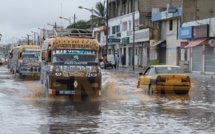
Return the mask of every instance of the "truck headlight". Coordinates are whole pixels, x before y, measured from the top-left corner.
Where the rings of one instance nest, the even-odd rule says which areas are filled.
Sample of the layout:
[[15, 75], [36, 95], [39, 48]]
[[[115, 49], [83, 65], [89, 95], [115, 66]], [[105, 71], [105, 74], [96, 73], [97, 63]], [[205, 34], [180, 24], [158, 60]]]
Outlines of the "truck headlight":
[[96, 77], [97, 75], [97, 73], [95, 72], [91, 72], [90, 75], [90, 77]]
[[57, 76], [61, 76], [63, 74], [60, 72], [56, 72], [55, 75]]

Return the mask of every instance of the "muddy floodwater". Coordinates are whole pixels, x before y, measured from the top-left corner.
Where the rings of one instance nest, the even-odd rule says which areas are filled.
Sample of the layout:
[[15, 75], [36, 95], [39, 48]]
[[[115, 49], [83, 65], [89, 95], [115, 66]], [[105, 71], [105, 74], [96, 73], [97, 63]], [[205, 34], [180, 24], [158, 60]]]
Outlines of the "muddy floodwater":
[[150, 133], [163, 133], [168, 134], [183, 133], [201, 133], [214, 134], [215, 130], [215, 77], [211, 75], [190, 74], [192, 78], [192, 87], [188, 95], [164, 94], [156, 94], [152, 96], [147, 95], [144, 89], [136, 88], [137, 84], [138, 73], [129, 72], [125, 69], [102, 70], [103, 75], [102, 82], [102, 96], [99, 98], [83, 98], [82, 101], [74, 101], [67, 97], [50, 97], [45, 94], [45, 90], [39, 81], [23, 80], [14, 77], [9, 71], [6, 66], [0, 66], [0, 134], [69, 134], [88, 133], [92, 134], [97, 133], [105, 134], [120, 133], [125, 134]]

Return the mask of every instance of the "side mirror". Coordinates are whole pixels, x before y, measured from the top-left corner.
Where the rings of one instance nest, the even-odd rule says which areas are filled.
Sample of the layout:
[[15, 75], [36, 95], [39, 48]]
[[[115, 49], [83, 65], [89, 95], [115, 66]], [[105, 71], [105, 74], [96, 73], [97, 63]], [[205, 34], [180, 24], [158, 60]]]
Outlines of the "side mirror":
[[144, 74], [142, 73], [141, 71], [139, 74], [140, 76]]

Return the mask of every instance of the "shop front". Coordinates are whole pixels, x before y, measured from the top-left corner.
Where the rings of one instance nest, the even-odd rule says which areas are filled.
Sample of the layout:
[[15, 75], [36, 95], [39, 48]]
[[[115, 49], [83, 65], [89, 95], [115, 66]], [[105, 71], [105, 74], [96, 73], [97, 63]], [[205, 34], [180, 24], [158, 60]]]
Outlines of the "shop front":
[[[187, 45], [183, 48], [188, 49], [189, 49], [190, 55], [190, 71], [194, 72], [207, 73], [215, 73], [215, 71], [213, 68], [215, 65], [215, 60], [214, 62], [215, 56], [215, 47], [208, 42], [212, 42], [213, 39], [209, 37], [209, 26], [207, 23], [206, 25], [192, 26], [192, 35], [190, 39], [188, 39], [188, 45]], [[185, 34], [187, 32], [181, 32]], [[180, 37], [179, 35], [180, 39], [183, 39]]]

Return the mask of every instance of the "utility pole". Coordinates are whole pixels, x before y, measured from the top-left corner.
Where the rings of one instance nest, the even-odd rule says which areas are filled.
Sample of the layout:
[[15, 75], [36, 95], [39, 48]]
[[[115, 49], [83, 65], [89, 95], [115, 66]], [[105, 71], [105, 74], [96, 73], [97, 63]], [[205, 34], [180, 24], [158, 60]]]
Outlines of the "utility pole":
[[135, 47], [135, 23], [134, 25], [135, 21], [135, 12], [132, 13], [133, 29], [133, 50], [132, 61], [133, 67], [133, 71], [135, 71], [135, 63], [134, 61], [135, 57], [134, 59], [135, 53], [135, 49], [134, 51]]
[[28, 45], [30, 45], [29, 38], [30, 35], [27, 34]]
[[134, 63], [135, 57], [134, 59], [135, 55], [135, 14], [134, 7], [133, 6], [134, 6], [132, 2], [132, 15], [133, 27], [133, 52], [132, 59], [133, 71], [135, 71], [135, 61]]
[[76, 25], [75, 27], [76, 23], [76, 18], [77, 18], [75, 14], [74, 13], [74, 18], [73, 16], [74, 22], [74, 28], [76, 28]]
[[108, 26], [109, 12], [109, 4], [108, 0], [107, 1], [107, 7], [106, 11], [107, 9], [106, 16], [106, 56], [108, 53]]

